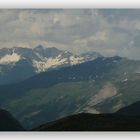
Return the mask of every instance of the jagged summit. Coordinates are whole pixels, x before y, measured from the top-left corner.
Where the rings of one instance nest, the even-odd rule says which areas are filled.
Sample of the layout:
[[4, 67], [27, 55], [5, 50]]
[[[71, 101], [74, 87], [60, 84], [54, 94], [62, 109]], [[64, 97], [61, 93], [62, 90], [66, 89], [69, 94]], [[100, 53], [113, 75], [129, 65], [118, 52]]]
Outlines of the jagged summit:
[[44, 49], [44, 47], [40, 44], [38, 45], [33, 49], [38, 49], [36, 48], [40, 49]]
[[[15, 47], [11, 48], [6, 48], [0, 49], [0, 84], [10, 83], [16, 80], [16, 82], [20, 82], [18, 81], [24, 80], [24, 77], [27, 78], [34, 75], [34, 74], [47, 71], [53, 69], [69, 66], [78, 64], [93, 60], [100, 56], [100, 54], [94, 52], [93, 55], [90, 51], [90, 55], [75, 55], [72, 53], [68, 51], [60, 50], [54, 47], [50, 48], [46, 48], [39, 44], [39, 45], [32, 49], [32, 48]], [[26, 69], [23, 76], [16, 73], [20, 73], [24, 68], [24, 70]]]

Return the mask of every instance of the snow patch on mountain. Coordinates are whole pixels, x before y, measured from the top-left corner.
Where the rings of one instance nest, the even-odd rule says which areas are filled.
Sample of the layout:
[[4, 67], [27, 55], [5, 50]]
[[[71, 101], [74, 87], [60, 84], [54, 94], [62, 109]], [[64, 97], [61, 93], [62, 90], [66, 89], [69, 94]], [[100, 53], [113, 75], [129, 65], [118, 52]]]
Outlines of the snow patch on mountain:
[[63, 64], [67, 64], [68, 63], [66, 58], [60, 59], [60, 56], [59, 56], [55, 58], [45, 58], [41, 60], [43, 61], [39, 61], [33, 60], [33, 65], [36, 69], [36, 72], [39, 72], [37, 73], [46, 71], [50, 68], [54, 68], [58, 66]]
[[68, 56], [64, 56], [66, 57], [62, 56], [67, 54], [65, 53], [66, 54], [62, 54], [64, 53], [60, 54], [56, 57], [55, 58], [49, 57], [51, 58], [44, 57], [38, 54], [37, 55], [40, 59], [40, 61], [34, 60], [32, 61], [33, 65], [36, 69], [37, 74], [38, 73], [46, 71], [51, 68], [56, 68], [58, 66], [64, 65], [68, 64], [73, 65], [79, 64], [85, 62], [83, 57], [73, 56], [74, 55]]
[[55, 48], [42, 48], [44, 47], [40, 45], [33, 49], [21, 48], [13, 47], [15, 48], [1, 49], [0, 50], [0, 64], [7, 65], [16, 64], [19, 60], [24, 59], [29, 62], [34, 69], [34, 71], [38, 73], [48, 71], [48, 69], [52, 69], [54, 68], [67, 66], [79, 64], [84, 62], [93, 60], [99, 56], [99, 54], [94, 52], [87, 53], [83, 55], [75, 55], [70, 52], [66, 51], [62, 51]]
[[36, 53], [35, 52], [36, 56], [42, 60], [44, 60], [43, 56], [37, 52]]
[[5, 64], [6, 65], [7, 64], [14, 63], [18, 62], [21, 58], [22, 57], [18, 54], [13, 52], [12, 54], [8, 54], [1, 58], [0, 59], [0, 64]]
[[71, 55], [70, 60], [71, 65], [79, 64], [80, 63], [84, 62], [84, 58], [82, 57], [78, 57], [72, 56]]

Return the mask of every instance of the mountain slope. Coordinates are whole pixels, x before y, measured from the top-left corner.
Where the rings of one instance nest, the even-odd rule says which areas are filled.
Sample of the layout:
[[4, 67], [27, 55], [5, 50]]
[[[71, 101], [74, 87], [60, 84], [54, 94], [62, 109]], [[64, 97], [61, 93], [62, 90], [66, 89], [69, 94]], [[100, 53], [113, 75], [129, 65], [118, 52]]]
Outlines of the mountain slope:
[[[110, 73], [111, 70], [118, 66], [122, 59], [119, 57], [112, 57], [108, 58], [100, 57], [93, 61], [87, 62], [82, 64], [64, 68], [62, 68], [59, 70], [55, 70], [47, 72], [41, 73], [26, 80], [22, 82], [15, 84], [0, 86], [0, 92], [1, 90], [0, 97], [1, 97], [0, 101], [3, 102], [3, 100], [6, 100], [10, 98], [15, 98], [18, 96], [20, 96], [26, 92], [32, 89], [44, 88], [48, 88], [59, 83], [66, 82], [76, 82], [81, 81], [94, 80], [99, 83], [102, 80], [107, 78]], [[115, 62], [114, 61], [114, 60], [118, 62], [117, 63]]]
[[56, 70], [41, 73], [26, 80], [17, 84], [10, 85], [6, 86], [0, 86], [0, 96], [1, 106], [15, 115], [17, 119], [21, 121], [23, 126], [28, 129], [36, 127], [41, 124], [61, 118], [65, 116], [73, 114], [82, 112], [91, 113], [110, 113], [115, 112], [121, 108], [129, 105], [139, 100], [140, 100], [140, 94], [139, 96], [140, 86], [139, 88], [140, 80], [139, 68], [140, 66], [140, 61], [129, 60], [125, 58], [115, 57], [106, 58], [104, 57], [99, 57], [93, 61], [87, 62], [81, 64], [63, 68]]
[[55, 121], [44, 124], [32, 130], [39, 131], [109, 131], [118, 131], [116, 130], [123, 131], [129, 131], [129, 130], [133, 131], [137, 130], [138, 132], [140, 129], [140, 111], [139, 107], [140, 105], [140, 101], [137, 102], [132, 104], [126, 107], [122, 108], [118, 111], [112, 114], [96, 114], [82, 113], [68, 116]]
[[[93, 108], [90, 109], [88, 103], [92, 96], [94, 97], [95, 105], [108, 99], [116, 95], [117, 94], [111, 94], [105, 95], [107, 94], [99, 90], [102, 88], [106, 90], [105, 91], [112, 87], [110, 91], [114, 90], [113, 84], [104, 82], [104, 80], [106, 81], [109, 77], [111, 70], [116, 68], [121, 62], [123, 58], [117, 57], [107, 58], [101, 57], [93, 61], [70, 67], [64, 68], [58, 70], [42, 73], [27, 80], [23, 82], [13, 85], [4, 86], [0, 86], [0, 95], [1, 105], [5, 108], [11, 112], [22, 122], [24, 126], [28, 128], [32, 128], [42, 123], [47, 121], [51, 121], [63, 116], [73, 114], [71, 113], [84, 111], [85, 112], [100, 112], [100, 108], [99, 111], [96, 111], [96, 108], [89, 105]], [[100, 99], [94, 95], [98, 93], [102, 95], [107, 97], [106, 98]], [[104, 86], [105, 83], [105, 88]]]
[[22, 126], [21, 126], [17, 120], [16, 121], [14, 117], [13, 119], [13, 116], [8, 112], [2, 109], [0, 109], [0, 131], [23, 131], [24, 130]]

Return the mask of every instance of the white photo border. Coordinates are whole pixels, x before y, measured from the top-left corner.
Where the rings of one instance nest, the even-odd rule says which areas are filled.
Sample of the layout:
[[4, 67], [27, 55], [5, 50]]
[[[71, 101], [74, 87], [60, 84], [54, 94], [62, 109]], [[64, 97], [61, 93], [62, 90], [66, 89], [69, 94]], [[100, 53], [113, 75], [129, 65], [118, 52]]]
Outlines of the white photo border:
[[[83, 8], [106, 9], [129, 9], [137, 9], [135, 8], [140, 9], [140, 1], [138, 0], [0, 0], [0, 9], [46, 9], [51, 8], [56, 9], [54, 8], [60, 9], [58, 8], [65, 9], [79, 9]], [[26, 132], [20, 133], [22, 132], [18, 132], [2, 133], [1, 131], [0, 135], [0, 139], [5, 140], [24, 140], [22, 139], [31, 140], [39, 140], [37, 139], [44, 140], [85, 140], [83, 139], [87, 140], [89, 139], [94, 140], [98, 139], [99, 140], [105, 139], [104, 140], [119, 140], [123, 139], [124, 140], [128, 140], [135, 139], [135, 140], [139, 139], [140, 135], [140, 133], [138, 132], [77, 132], [72, 132], [68, 133], [60, 132], [51, 133], [45, 132], [41, 132], [37, 133], [33, 132]]]

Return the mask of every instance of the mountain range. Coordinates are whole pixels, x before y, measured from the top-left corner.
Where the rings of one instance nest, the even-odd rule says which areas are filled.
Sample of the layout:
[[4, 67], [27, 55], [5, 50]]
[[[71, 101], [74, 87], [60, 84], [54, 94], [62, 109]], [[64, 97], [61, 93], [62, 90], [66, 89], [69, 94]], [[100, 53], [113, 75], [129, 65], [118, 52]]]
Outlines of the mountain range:
[[58, 69], [54, 69], [46, 72], [42, 72], [23, 81], [15, 84], [5, 85], [0, 85], [0, 100], [1, 106], [13, 114], [17, 120], [19, 120], [23, 127], [27, 129], [31, 129], [36, 127], [43, 123], [48, 122], [67, 116], [74, 114], [81, 113], [93, 113], [97, 114], [106, 113], [111, 113], [115, 112], [121, 108], [129, 105], [135, 102], [140, 100], [140, 93], [139, 95], [140, 87], [139, 88], [140, 80], [140, 61], [132, 60], [116, 56], [114, 57], [105, 57], [101, 56], [91, 61], [86, 62], [75, 65], [65, 67]]
[[8, 84], [17, 83], [26, 79], [41, 72], [49, 71], [49, 70], [53, 69], [57, 69], [62, 67], [74, 65], [82, 63], [88, 61], [93, 60], [102, 55], [98, 54], [100, 53], [93, 52], [89, 52], [79, 55], [75, 55], [70, 52], [60, 50], [54, 47], [52, 48], [44, 48], [43, 46], [39, 45], [38, 46], [32, 49], [28, 48], [15, 47], [11, 48], [4, 48], [0, 49], [0, 85]]
[[40, 45], [33, 49], [27, 48], [19, 48], [17, 47], [0, 49], [0, 107], [4, 109], [13, 114], [13, 115], [21, 124], [24, 128], [29, 130], [35, 128], [44, 123], [49, 122], [68, 116], [81, 113], [89, 113], [100, 114], [113, 113], [140, 100], [140, 93], [139, 95], [140, 87], [139, 88], [140, 80], [140, 60], [132, 60], [125, 58], [117, 56], [109, 57], [105, 57], [96, 52], [89, 52], [79, 55], [75, 55], [67, 51], [58, 50], [57, 48], [45, 48]]

